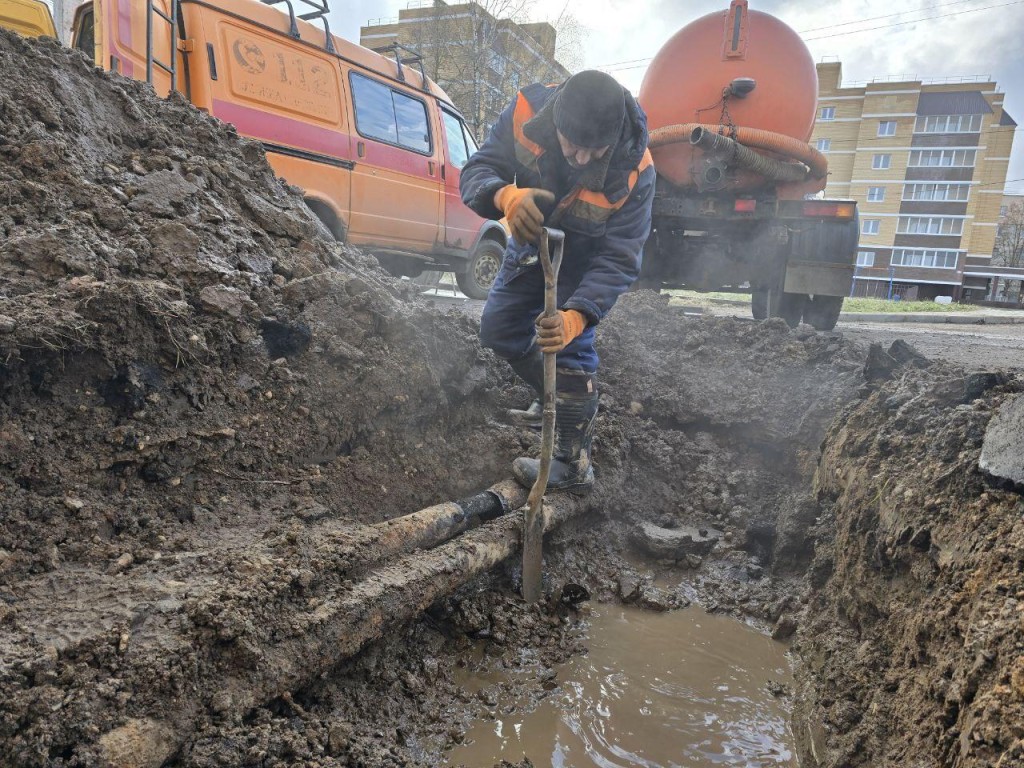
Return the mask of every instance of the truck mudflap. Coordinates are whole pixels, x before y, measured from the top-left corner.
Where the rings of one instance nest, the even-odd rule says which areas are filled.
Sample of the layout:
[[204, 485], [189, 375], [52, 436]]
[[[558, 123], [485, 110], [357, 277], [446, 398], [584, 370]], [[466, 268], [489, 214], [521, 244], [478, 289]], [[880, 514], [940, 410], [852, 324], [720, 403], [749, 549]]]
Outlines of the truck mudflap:
[[784, 285], [784, 291], [788, 293], [816, 295], [844, 296], [849, 292], [854, 273], [854, 267], [849, 264], [832, 263], [825, 261], [799, 260], [791, 258], [787, 261]]
[[784, 291], [788, 293], [813, 295], [844, 296], [849, 292], [854, 273], [859, 234], [858, 216], [855, 211], [853, 217], [842, 220], [806, 220], [791, 226], [791, 238], [784, 279]]

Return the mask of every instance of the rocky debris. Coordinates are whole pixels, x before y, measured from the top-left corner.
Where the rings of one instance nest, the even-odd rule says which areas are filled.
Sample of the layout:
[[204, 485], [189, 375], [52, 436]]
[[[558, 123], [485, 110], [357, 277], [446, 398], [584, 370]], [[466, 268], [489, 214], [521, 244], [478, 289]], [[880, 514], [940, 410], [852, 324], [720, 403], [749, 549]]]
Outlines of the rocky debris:
[[875, 343], [870, 345], [867, 358], [864, 365], [864, 377], [869, 382], [875, 382], [890, 379], [898, 369], [906, 367], [921, 368], [928, 368], [932, 362], [901, 338], [893, 341], [887, 350], [883, 350], [881, 344]]
[[1020, 485], [1024, 485], [1024, 396], [1017, 396], [1007, 399], [998, 409], [986, 428], [979, 460], [979, 467], [988, 473]]
[[636, 544], [648, 554], [657, 559], [666, 559], [677, 560], [684, 559], [689, 555], [701, 556], [710, 553], [723, 534], [719, 530], [712, 528], [699, 528], [691, 526], [680, 526], [676, 528], [665, 528], [644, 520], [637, 528], [633, 537]]
[[790, 638], [796, 631], [798, 627], [798, 623], [795, 617], [789, 614], [783, 614], [776, 622], [772, 630], [771, 635], [773, 639], [782, 641]]

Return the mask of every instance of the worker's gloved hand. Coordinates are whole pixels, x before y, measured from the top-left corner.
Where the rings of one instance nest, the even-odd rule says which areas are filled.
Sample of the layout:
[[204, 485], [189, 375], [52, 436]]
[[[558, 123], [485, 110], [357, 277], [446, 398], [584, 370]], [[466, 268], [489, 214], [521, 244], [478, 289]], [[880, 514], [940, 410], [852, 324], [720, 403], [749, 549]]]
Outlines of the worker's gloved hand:
[[554, 194], [546, 190], [535, 188], [519, 188], [513, 183], [498, 190], [494, 198], [495, 206], [503, 212], [507, 220], [512, 234], [516, 241], [521, 244], [538, 244], [547, 211], [553, 207], [555, 200]]
[[559, 310], [554, 317], [539, 316], [535, 324], [538, 336], [538, 344], [543, 352], [549, 354], [559, 352], [584, 331], [587, 326], [587, 317], [578, 311], [570, 309], [571, 310]]

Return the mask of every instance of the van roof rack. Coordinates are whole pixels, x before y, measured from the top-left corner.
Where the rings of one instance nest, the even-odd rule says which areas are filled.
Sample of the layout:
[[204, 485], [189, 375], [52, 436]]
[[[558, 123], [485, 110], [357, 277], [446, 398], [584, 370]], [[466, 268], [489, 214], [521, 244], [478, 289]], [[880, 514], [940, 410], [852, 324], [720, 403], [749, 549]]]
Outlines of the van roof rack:
[[272, 6], [283, 3], [287, 5], [290, 21], [290, 36], [301, 40], [297, 24], [297, 19], [312, 22], [318, 20], [322, 22], [325, 34], [325, 50], [330, 53], [336, 53], [332, 35], [330, 29], [327, 15], [330, 11], [328, 0], [295, 0], [300, 6], [301, 11], [303, 5], [311, 9], [297, 15], [292, 0], [261, 0], [264, 4]]
[[398, 79], [403, 82], [406, 80], [403, 65], [417, 65], [421, 76], [421, 83], [423, 91], [430, 91], [425, 73], [422, 54], [398, 43], [394, 42], [388, 45], [370, 49], [382, 55], [392, 54], [397, 65]]

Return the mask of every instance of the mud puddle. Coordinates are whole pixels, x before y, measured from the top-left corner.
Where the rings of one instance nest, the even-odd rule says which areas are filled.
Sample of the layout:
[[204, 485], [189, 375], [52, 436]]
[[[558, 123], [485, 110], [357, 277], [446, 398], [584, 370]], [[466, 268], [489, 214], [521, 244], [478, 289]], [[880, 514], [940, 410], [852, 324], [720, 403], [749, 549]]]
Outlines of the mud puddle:
[[624, 767], [797, 766], [789, 724], [787, 696], [793, 680], [784, 645], [729, 617], [709, 615], [697, 608], [658, 614], [622, 605], [599, 605], [591, 615], [587, 653], [556, 669], [557, 675], [544, 684], [552, 692], [534, 708], [529, 702], [501, 700], [502, 681], [498, 676], [468, 673], [462, 684], [491, 706], [466, 734], [465, 742], [448, 753], [445, 766], [490, 766], [501, 760], [517, 762], [527, 757], [536, 765], [613, 768]]

